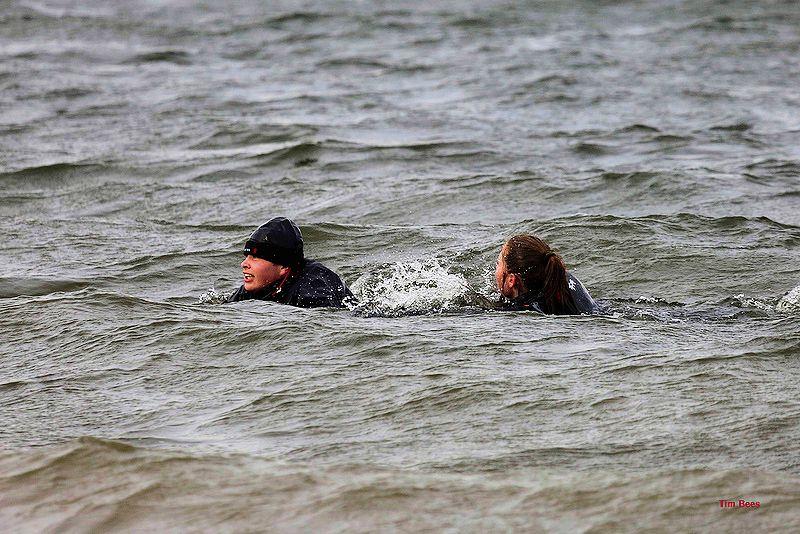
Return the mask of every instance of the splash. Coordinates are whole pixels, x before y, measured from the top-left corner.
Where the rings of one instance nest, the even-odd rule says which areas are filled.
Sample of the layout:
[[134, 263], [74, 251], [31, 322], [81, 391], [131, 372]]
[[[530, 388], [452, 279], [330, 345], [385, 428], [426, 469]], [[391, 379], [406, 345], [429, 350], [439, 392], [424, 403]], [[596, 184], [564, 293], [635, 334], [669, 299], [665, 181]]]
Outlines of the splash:
[[227, 298], [227, 296], [218, 292], [213, 287], [207, 291], [199, 296], [198, 300], [198, 304], [221, 304], [225, 302]]
[[664, 305], [673, 306], [677, 303], [672, 303], [662, 298], [658, 297], [650, 296], [646, 296], [642, 295], [635, 299], [634, 304], [643, 304]]
[[449, 268], [436, 260], [426, 260], [385, 264], [363, 275], [353, 283], [351, 289], [359, 302], [350, 308], [355, 312], [371, 316], [395, 316], [445, 312], [476, 303], [481, 297], [469, 284], [464, 276], [451, 272]]
[[800, 311], [800, 284], [786, 293], [777, 303], [776, 308], [778, 311], [787, 312], [795, 312]]
[[735, 305], [756, 309], [766, 312], [770, 312], [793, 313], [800, 312], [800, 284], [786, 293], [776, 301], [774, 298], [770, 299], [766, 299], [753, 297], [748, 297], [743, 294], [738, 294], [733, 297], [733, 301]]
[[763, 312], [775, 312], [774, 298], [770, 301], [766, 299], [754, 297], [749, 297], [744, 294], [738, 294], [733, 296], [732, 303], [737, 306], [743, 308], [750, 308], [755, 310], [759, 310]]

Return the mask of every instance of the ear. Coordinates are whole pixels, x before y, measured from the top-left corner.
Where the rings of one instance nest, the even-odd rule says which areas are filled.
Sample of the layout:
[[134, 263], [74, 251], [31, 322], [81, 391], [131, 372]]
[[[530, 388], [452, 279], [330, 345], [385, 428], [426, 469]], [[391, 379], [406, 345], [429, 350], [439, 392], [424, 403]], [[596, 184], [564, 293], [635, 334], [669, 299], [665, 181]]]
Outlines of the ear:
[[285, 276], [290, 270], [290, 268], [288, 267], [282, 266], [280, 272], [280, 276]]
[[506, 288], [507, 292], [512, 294], [518, 289], [519, 281], [519, 277], [513, 273], [507, 275], [505, 283]]

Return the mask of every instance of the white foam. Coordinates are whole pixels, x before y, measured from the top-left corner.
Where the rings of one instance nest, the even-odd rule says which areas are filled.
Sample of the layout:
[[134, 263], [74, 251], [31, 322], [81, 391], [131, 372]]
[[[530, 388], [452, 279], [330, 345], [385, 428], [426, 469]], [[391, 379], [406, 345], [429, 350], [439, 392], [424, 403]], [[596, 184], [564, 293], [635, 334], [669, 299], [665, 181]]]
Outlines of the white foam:
[[515, 43], [517, 49], [523, 50], [540, 52], [557, 49], [562, 44], [561, 39], [559, 36], [552, 34], [551, 35], [537, 36], [538, 37], [531, 36], [517, 39]]
[[741, 307], [758, 309], [767, 312], [772, 312], [776, 309], [771, 302], [764, 299], [753, 297], [749, 297], [744, 294], [737, 294], [732, 298], [736, 299]]
[[212, 288], [207, 291], [199, 296], [198, 304], [220, 304], [226, 301], [227, 296], [218, 292], [213, 288]]
[[370, 315], [386, 315], [390, 316], [447, 311], [464, 305], [468, 295], [474, 293], [464, 276], [450, 272], [448, 268], [436, 260], [425, 260], [387, 264], [363, 275], [351, 285], [351, 289], [359, 302], [351, 309]]
[[785, 294], [777, 303], [776, 307], [777, 311], [790, 312], [800, 311], [800, 285], [798, 285]]

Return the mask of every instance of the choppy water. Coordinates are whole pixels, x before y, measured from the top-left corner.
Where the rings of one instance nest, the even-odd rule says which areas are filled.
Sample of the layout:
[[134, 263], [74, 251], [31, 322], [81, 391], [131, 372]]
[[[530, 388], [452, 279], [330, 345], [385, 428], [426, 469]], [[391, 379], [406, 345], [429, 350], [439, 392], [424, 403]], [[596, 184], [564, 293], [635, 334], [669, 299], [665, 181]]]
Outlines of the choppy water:
[[[0, 284], [0, 523], [14, 530], [413, 531], [426, 529], [467, 531], [796, 530], [800, 528], [800, 120], [800, 9], [795, 2], [407, 2], [108, 2], [0, 1]], [[238, 285], [241, 242], [254, 227], [276, 214], [294, 217], [303, 229], [308, 253], [340, 272], [363, 300], [354, 310], [301, 310], [264, 303], [216, 304]], [[496, 255], [505, 237], [535, 231], [559, 248], [571, 269], [609, 309], [600, 317], [550, 317], [483, 310]], [[719, 499], [760, 501], [759, 509], [721, 509]]]

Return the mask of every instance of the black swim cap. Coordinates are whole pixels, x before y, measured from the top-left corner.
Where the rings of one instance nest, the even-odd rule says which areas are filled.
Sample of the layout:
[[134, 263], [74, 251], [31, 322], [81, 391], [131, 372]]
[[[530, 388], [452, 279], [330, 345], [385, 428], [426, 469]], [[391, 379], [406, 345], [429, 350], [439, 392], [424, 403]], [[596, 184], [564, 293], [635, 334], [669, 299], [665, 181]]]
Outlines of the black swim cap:
[[276, 217], [265, 223], [255, 230], [244, 245], [244, 254], [264, 259], [283, 266], [295, 266], [303, 260], [303, 239], [299, 228], [292, 220], [282, 217]]

